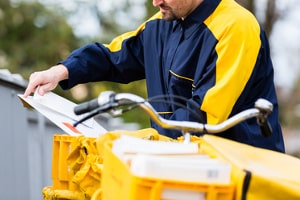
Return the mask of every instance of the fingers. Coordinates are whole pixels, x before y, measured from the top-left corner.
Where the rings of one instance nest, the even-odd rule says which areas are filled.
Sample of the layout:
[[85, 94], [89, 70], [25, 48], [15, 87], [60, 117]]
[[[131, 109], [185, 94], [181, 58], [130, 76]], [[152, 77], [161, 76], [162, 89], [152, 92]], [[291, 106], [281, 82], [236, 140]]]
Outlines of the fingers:
[[60, 81], [68, 78], [68, 71], [67, 69], [64, 65], [61, 64], [54, 66], [46, 70], [32, 73], [29, 78], [29, 82], [23, 96], [26, 98], [27, 97], [32, 93], [36, 91], [37, 87], [39, 87], [38, 93], [43, 96], [46, 93], [54, 89], [55, 89], [59, 82]]
[[38, 87], [39, 87], [38, 93], [42, 96], [47, 92], [48, 92], [56, 87], [56, 83], [50, 79], [52, 78], [47, 74], [49, 72], [45, 71], [40, 71], [42, 72], [35, 72], [32, 74], [30, 76], [28, 85], [24, 93], [24, 96], [25, 98], [29, 96], [30, 94], [35, 92]]
[[38, 94], [42, 96], [46, 93], [51, 91], [56, 88], [57, 84], [58, 83], [53, 81], [51, 82], [46, 83], [48, 84], [39, 85]]
[[35, 92], [36, 88], [38, 87], [40, 83], [36, 80], [37, 72], [35, 72], [30, 75], [30, 76], [28, 85], [24, 93], [24, 97], [26, 98], [27, 97], [32, 93]]

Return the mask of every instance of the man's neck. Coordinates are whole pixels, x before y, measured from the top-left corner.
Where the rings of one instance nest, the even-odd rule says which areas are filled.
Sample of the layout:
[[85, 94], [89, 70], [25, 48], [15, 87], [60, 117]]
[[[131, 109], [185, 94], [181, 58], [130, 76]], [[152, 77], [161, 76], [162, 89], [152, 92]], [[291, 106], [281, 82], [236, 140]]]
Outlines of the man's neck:
[[191, 5], [192, 8], [188, 14], [188, 15], [181, 18], [182, 21], [186, 20], [184, 19], [188, 17], [187, 16], [193, 12], [204, 0], [195, 0], [193, 3], [192, 7]]

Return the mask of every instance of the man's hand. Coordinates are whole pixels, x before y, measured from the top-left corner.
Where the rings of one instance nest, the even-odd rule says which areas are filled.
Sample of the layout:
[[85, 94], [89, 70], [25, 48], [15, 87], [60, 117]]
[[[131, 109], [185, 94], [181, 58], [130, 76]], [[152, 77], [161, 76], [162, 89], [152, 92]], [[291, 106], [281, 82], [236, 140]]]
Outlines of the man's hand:
[[67, 69], [64, 65], [60, 64], [43, 71], [35, 72], [31, 74], [29, 79], [29, 83], [24, 93], [24, 98], [28, 97], [31, 93], [35, 92], [38, 87], [38, 94], [42, 96], [46, 93], [56, 88], [59, 82], [63, 80], [68, 79], [68, 71]]

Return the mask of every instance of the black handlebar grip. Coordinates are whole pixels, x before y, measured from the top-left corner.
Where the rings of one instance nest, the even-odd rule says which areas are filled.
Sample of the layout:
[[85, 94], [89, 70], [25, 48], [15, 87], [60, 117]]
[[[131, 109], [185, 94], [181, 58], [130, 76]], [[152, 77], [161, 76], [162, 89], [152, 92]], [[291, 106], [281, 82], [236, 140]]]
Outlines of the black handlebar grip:
[[91, 111], [95, 109], [99, 106], [98, 101], [98, 99], [93, 99], [93, 100], [86, 102], [80, 104], [74, 107], [74, 113], [77, 115], [83, 114]]
[[258, 120], [258, 122], [261, 132], [263, 136], [268, 137], [272, 135], [272, 129], [267, 119], [263, 119], [265, 120]]

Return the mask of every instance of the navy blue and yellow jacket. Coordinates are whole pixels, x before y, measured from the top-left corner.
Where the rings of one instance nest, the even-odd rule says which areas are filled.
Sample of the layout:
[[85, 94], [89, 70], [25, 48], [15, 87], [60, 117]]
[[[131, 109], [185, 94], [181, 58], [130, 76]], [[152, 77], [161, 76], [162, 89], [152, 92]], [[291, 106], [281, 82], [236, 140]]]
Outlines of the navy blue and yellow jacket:
[[[156, 14], [136, 30], [117, 37], [109, 44], [95, 43], [89, 44], [74, 51], [67, 59], [61, 62], [69, 69], [69, 79], [59, 83], [65, 90], [77, 84], [98, 81], [110, 81], [122, 83], [127, 83], [146, 78], [148, 98], [160, 95], [178, 95], [190, 99], [186, 106], [199, 111], [202, 121], [209, 124], [218, 124], [235, 114], [249, 108], [253, 108], [255, 101], [259, 98], [265, 98], [273, 103], [274, 109], [269, 118], [273, 133], [271, 137], [265, 138], [261, 134], [255, 118], [239, 124], [229, 130], [224, 132], [220, 136], [259, 147], [280, 151], [284, 151], [284, 146], [280, 124], [278, 118], [278, 104], [273, 79], [273, 66], [270, 58], [269, 45], [265, 34], [252, 14], [240, 6], [233, 0], [204, 0], [186, 19], [174, 21], [164, 21], [160, 12]], [[152, 105], [164, 118], [176, 120], [198, 120], [185, 109], [169, 104], [157, 103]], [[162, 134], [175, 138], [180, 136], [180, 132], [162, 129], [152, 122], [152, 126]], [[190, 105], [197, 104], [197, 110]], [[179, 101], [175, 97], [173, 101]]]

